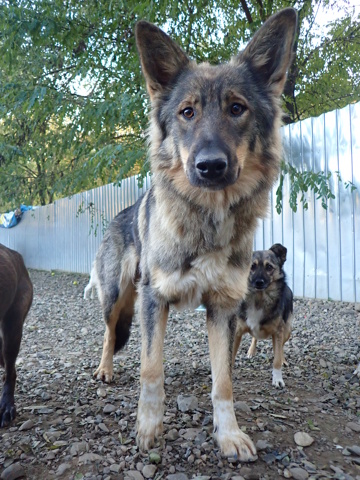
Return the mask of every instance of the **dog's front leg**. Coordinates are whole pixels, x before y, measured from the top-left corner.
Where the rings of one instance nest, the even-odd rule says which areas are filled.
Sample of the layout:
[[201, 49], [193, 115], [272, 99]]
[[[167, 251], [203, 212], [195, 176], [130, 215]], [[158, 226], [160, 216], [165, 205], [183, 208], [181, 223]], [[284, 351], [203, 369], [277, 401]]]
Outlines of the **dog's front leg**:
[[150, 286], [146, 285], [142, 285], [140, 289], [140, 314], [142, 334], [141, 368], [140, 377], [140, 394], [137, 417], [137, 441], [138, 445], [141, 450], [147, 450], [153, 446], [156, 438], [161, 435], [163, 427], [164, 402], [165, 398], [164, 387], [163, 358], [163, 346], [169, 308], [167, 304], [164, 303], [155, 295]]
[[233, 404], [232, 377], [232, 363], [234, 338], [236, 325], [236, 318], [235, 314], [222, 312], [212, 308], [208, 308], [207, 322], [208, 330], [210, 355], [212, 374], [212, 398], [214, 413], [214, 435], [224, 456], [236, 458], [241, 461], [254, 461], [256, 458], [256, 449], [250, 438], [240, 430], [236, 419]]

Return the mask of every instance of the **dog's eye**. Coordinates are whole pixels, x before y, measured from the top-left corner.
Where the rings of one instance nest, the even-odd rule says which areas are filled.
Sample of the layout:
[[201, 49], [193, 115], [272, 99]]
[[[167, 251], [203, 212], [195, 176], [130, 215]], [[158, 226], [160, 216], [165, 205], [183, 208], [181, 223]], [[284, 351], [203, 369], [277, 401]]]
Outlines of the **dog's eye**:
[[251, 271], [254, 271], [256, 268], [256, 263], [253, 263], [251, 266]]
[[243, 114], [246, 109], [247, 108], [243, 105], [239, 103], [233, 103], [231, 107], [231, 114], [235, 116], [239, 116]]
[[266, 266], [266, 270], [267, 272], [271, 272], [275, 269], [274, 268], [271, 264], [267, 264]]
[[191, 107], [187, 107], [181, 111], [182, 115], [186, 118], [189, 119], [193, 118], [195, 113], [193, 108]]

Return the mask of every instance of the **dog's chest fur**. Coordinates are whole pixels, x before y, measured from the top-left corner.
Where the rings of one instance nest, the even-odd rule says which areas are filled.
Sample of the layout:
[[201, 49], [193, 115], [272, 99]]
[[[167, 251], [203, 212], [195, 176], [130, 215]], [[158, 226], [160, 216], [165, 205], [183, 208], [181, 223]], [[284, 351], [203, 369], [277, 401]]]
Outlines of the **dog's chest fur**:
[[[158, 205], [153, 205], [153, 211], [150, 217], [148, 230], [143, 235], [143, 249], [141, 253], [141, 270], [148, 275], [153, 288], [163, 299], [179, 308], [185, 308], [196, 307], [204, 301], [204, 295], [213, 292], [219, 297], [223, 297], [225, 303], [231, 299], [237, 302], [244, 297], [247, 287], [247, 277], [251, 255], [251, 233], [248, 228], [244, 234], [239, 233], [237, 215], [229, 210], [226, 215], [200, 215], [198, 210], [186, 205], [179, 205], [175, 210], [173, 206], [167, 208], [162, 203], [160, 209]], [[244, 260], [237, 263], [231, 260], [235, 256]]]

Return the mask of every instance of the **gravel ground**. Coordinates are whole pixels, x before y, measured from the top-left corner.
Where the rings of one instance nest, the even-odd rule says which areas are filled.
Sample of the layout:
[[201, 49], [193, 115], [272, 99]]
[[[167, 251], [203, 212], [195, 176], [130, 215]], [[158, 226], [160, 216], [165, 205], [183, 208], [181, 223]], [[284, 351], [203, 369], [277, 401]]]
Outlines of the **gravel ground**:
[[358, 305], [337, 302], [296, 299], [292, 336], [285, 349], [288, 366], [284, 367], [285, 390], [277, 390], [271, 384], [272, 350], [270, 341], [259, 342], [257, 355], [251, 361], [245, 356], [251, 339], [247, 336], [240, 349], [234, 371], [234, 392], [236, 411], [239, 423], [257, 445], [259, 459], [253, 464], [238, 464], [222, 458], [212, 439], [211, 379], [204, 312], [172, 312], [167, 331], [164, 354], [166, 398], [164, 437], [156, 448], [145, 455], [136, 448], [134, 430], [139, 389], [139, 362], [140, 338], [138, 321], [135, 320], [129, 344], [122, 354], [115, 357], [115, 382], [108, 386], [92, 379], [92, 374], [100, 360], [104, 327], [101, 317], [98, 300], [83, 301], [83, 289], [88, 280], [87, 276], [54, 272], [30, 271], [35, 291], [34, 301], [25, 325], [22, 345], [17, 364], [18, 378], [16, 397], [18, 415], [12, 427], [0, 431], [0, 479], [23, 478], [41, 480], [57, 479], [140, 480], [148, 478], [175, 480], [196, 478], [203, 480], [279, 479], [277, 478], [360, 480], [360, 384], [353, 372], [359, 358], [359, 325], [360, 315]]

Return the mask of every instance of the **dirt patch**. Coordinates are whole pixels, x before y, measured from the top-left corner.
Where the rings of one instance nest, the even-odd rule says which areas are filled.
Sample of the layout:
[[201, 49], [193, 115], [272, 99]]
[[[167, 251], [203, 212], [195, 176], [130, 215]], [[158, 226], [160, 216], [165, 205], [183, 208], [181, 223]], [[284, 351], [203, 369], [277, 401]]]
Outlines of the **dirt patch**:
[[[18, 417], [10, 428], [1, 430], [0, 471], [3, 478], [53, 479], [143, 480], [145, 478], [184, 480], [201, 476], [205, 479], [220, 479], [334, 478], [340, 480], [360, 479], [360, 391], [359, 378], [353, 375], [359, 356], [359, 315], [354, 304], [296, 299], [293, 334], [285, 349], [288, 366], [284, 367], [285, 390], [276, 389], [271, 385], [272, 349], [270, 340], [259, 342], [257, 354], [251, 361], [245, 357], [251, 337], [242, 342], [234, 370], [234, 394], [238, 422], [257, 444], [259, 459], [253, 464], [238, 464], [222, 458], [212, 436], [211, 379], [204, 312], [171, 312], [165, 342], [164, 358], [166, 399], [164, 435], [156, 449], [146, 454], [139, 452], [135, 443], [136, 410], [139, 391], [140, 337], [138, 321], [134, 323], [129, 344], [121, 355], [115, 356], [115, 382], [108, 386], [92, 379], [92, 374], [100, 360], [104, 328], [97, 300], [84, 301], [81, 295], [89, 277], [80, 275], [31, 271], [35, 293], [33, 306], [27, 319], [18, 364], [18, 380], [16, 394]], [[197, 407], [185, 413], [178, 410], [178, 395], [195, 397]], [[297, 446], [294, 440], [295, 432], [306, 432], [314, 439], [313, 443], [306, 447]]]

